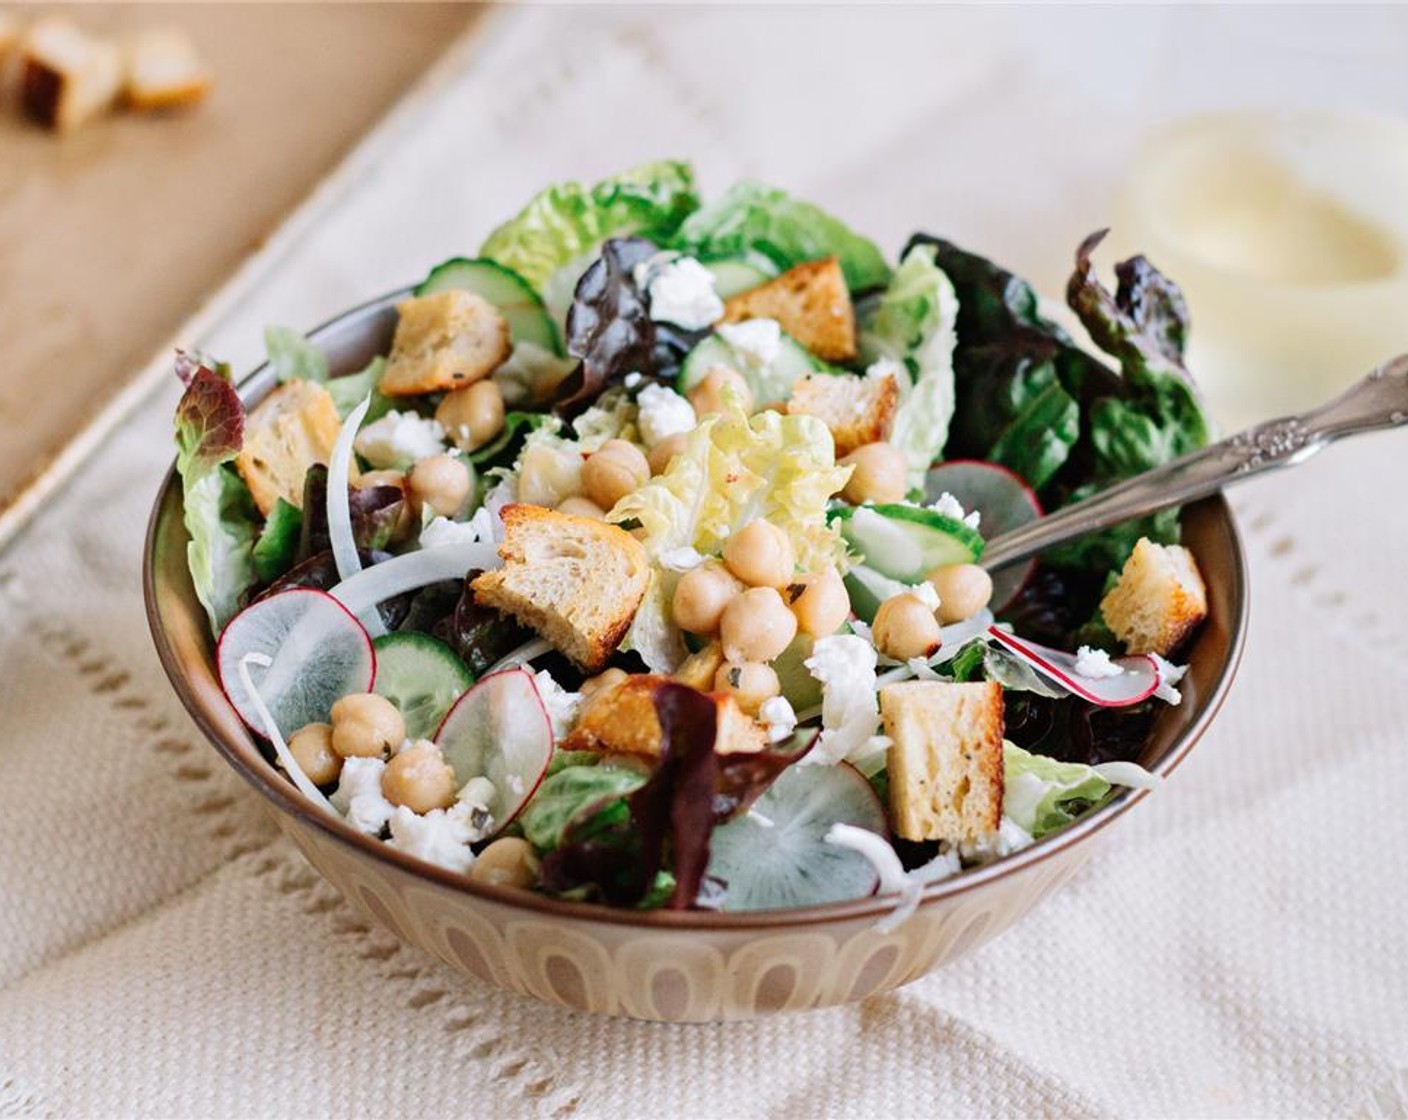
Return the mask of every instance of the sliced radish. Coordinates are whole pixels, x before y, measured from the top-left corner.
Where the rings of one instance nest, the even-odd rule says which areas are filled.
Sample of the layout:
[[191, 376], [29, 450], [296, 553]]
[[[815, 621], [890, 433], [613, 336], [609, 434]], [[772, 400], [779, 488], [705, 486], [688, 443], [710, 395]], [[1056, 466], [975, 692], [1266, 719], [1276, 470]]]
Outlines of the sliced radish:
[[[980, 529], [984, 538], [989, 540], [1027, 524], [1043, 515], [1044, 511], [1035, 493], [1019, 475], [1003, 466], [978, 460], [953, 460], [929, 469], [925, 478], [925, 497], [928, 502], [937, 501], [944, 492], [950, 493], [967, 509], [981, 513]], [[1022, 591], [1035, 568], [1035, 560], [994, 573], [993, 609], [1000, 612], [1012, 603]]]
[[848, 824], [884, 836], [887, 828], [884, 810], [870, 783], [853, 767], [843, 762], [833, 766], [789, 766], [747, 812], [714, 830], [710, 842], [711, 855], [707, 876], [724, 881], [727, 887], [722, 909], [734, 912], [809, 906], [864, 897], [873, 893], [879, 881], [873, 862], [854, 850], [826, 841], [834, 824]]
[[434, 738], [454, 771], [458, 788], [476, 777], [488, 778], [495, 790], [487, 805], [498, 832], [508, 825], [530, 799], [545, 776], [554, 746], [551, 722], [531, 673], [516, 668], [482, 677], [448, 712]]
[[466, 541], [408, 553], [385, 560], [361, 571], [333, 587], [329, 593], [365, 623], [375, 615], [378, 604], [403, 593], [446, 580], [461, 579], [471, 570], [485, 570], [499, 567], [503, 564], [493, 544]]
[[1157, 667], [1151, 658], [1141, 655], [1119, 658], [1114, 662], [1122, 671], [1116, 676], [1096, 677], [1084, 676], [1076, 672], [1077, 654], [1055, 649], [1022, 639], [994, 625], [988, 632], [989, 636], [1045, 677], [1083, 699], [1103, 707], [1121, 707], [1141, 702], [1154, 694], [1160, 679]]
[[367, 631], [342, 604], [325, 592], [304, 588], [287, 590], [260, 600], [234, 616], [221, 635], [217, 651], [217, 664], [222, 687], [241, 718], [256, 732], [271, 739], [275, 730], [288, 735], [310, 723], [327, 721], [333, 703], [348, 693], [370, 691], [375, 677], [375, 654]]

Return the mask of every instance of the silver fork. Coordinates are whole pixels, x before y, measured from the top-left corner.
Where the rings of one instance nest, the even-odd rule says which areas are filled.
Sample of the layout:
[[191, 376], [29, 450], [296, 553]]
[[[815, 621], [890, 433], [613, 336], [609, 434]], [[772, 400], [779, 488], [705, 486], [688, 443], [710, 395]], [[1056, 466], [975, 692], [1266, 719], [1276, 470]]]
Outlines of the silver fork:
[[1168, 507], [1204, 497], [1267, 471], [1300, 464], [1331, 442], [1347, 436], [1408, 424], [1408, 354], [1388, 361], [1328, 403], [1307, 412], [1258, 424], [1230, 437], [1124, 481], [1093, 496], [991, 540], [986, 546], [980, 563], [989, 570], [999, 569], [1079, 536]]

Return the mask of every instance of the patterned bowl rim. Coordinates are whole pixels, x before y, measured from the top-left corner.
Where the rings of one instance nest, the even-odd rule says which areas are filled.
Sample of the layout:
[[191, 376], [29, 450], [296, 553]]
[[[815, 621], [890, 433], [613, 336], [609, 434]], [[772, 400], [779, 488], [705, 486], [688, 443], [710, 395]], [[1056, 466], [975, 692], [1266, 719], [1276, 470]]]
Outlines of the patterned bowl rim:
[[[774, 911], [736, 912], [673, 910], [629, 911], [592, 903], [558, 900], [532, 892], [480, 882], [413, 857], [316, 809], [262, 755], [215, 684], [211, 691], [213, 645], [185, 571], [183, 536], [180, 560], [161, 556], [159, 547], [172, 520], [180, 530], [181, 496], [173, 462], [162, 483], [148, 522], [143, 554], [143, 586], [147, 619], [158, 656], [175, 691], [194, 721], [227, 762], [277, 810], [322, 833], [359, 855], [462, 893], [516, 909], [562, 919], [665, 929], [738, 932], [812, 926], [882, 917], [895, 907], [894, 896], [873, 896], [849, 901]], [[1226, 653], [1183, 728], [1148, 769], [1162, 779], [1178, 767], [1202, 736], [1224, 703], [1244, 650], [1249, 605], [1245, 551], [1227, 502], [1220, 495], [1192, 506], [1226, 537], [1228, 562], [1213, 571], [1209, 591], [1221, 600], [1221, 621], [1227, 632]], [[1124, 788], [1104, 806], [1037, 843], [994, 862], [925, 887], [920, 907], [981, 889], [999, 879], [1018, 874], [1094, 837], [1144, 799], [1149, 791]], [[341, 313], [307, 335], [313, 340], [375, 322], [414, 290], [408, 286]], [[167, 616], [168, 607], [200, 615], [206, 648], [175, 639]], [[238, 387], [247, 404], [271, 389], [275, 379], [267, 361], [241, 380]], [[205, 688], [199, 687], [199, 670], [204, 670]]]

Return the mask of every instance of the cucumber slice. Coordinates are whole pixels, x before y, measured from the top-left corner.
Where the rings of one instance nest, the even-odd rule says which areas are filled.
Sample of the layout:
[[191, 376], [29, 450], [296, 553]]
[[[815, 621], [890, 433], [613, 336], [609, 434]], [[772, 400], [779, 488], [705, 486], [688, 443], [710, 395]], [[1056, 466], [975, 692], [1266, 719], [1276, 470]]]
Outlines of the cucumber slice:
[[399, 632], [385, 635], [374, 641], [378, 669], [374, 690], [397, 706], [406, 722], [407, 737], [413, 740], [428, 738], [435, 732], [452, 706], [474, 683], [473, 675], [449, 646], [433, 637], [418, 632]]
[[436, 266], [415, 290], [417, 296], [448, 290], [466, 290], [476, 293], [495, 305], [506, 317], [513, 342], [531, 342], [561, 357], [563, 350], [558, 330], [538, 293], [518, 274], [491, 260], [455, 258]]
[[851, 766], [843, 762], [833, 766], [796, 763], [785, 770], [747, 813], [715, 829], [711, 837], [708, 875], [725, 881], [724, 911], [752, 911], [816, 905], [864, 897], [875, 891], [879, 879], [871, 862], [853, 850], [826, 842], [825, 836], [834, 824], [844, 823], [886, 835], [885, 811], [870, 784]]
[[872, 623], [880, 605], [888, 599], [909, 590], [906, 584], [884, 575], [865, 564], [857, 564], [842, 578], [850, 599], [852, 610], [860, 620], [868, 624]]
[[977, 531], [957, 520], [924, 508], [899, 504], [881, 504], [839, 508], [832, 516], [839, 521], [842, 534], [848, 543], [862, 554], [866, 565], [882, 575], [909, 583], [917, 582], [935, 568], [954, 564], [976, 562], [982, 554], [983, 538]]
[[825, 368], [799, 344], [784, 334], [776, 357], [761, 369], [717, 335], [710, 335], [698, 344], [686, 357], [682, 366], [677, 388], [679, 392], [686, 394], [716, 365], [724, 365], [734, 369], [742, 375], [754, 397], [755, 406], [789, 399], [795, 379], [820, 371]]
[[756, 263], [740, 259], [727, 259], [705, 263], [705, 267], [713, 274], [716, 292], [720, 298], [726, 299], [764, 284], [777, 276], [775, 271], [766, 271]]

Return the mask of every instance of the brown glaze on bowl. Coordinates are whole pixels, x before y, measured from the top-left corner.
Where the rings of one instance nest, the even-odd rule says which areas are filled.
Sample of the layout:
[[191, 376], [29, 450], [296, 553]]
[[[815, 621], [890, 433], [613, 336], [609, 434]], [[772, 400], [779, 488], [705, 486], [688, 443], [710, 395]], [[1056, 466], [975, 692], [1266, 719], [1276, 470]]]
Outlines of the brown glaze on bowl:
[[[637, 912], [555, 900], [524, 891], [484, 884], [417, 860], [316, 810], [263, 755], [223, 695], [213, 667], [213, 642], [187, 573], [181, 492], [174, 474], [167, 475], [150, 520], [143, 567], [147, 614], [158, 654], [181, 701], [227, 762], [265, 797], [276, 820], [312, 864], [348, 898], [384, 927], [467, 974], [539, 999], [595, 1012], [671, 1022], [736, 1019], [850, 1002], [912, 981], [998, 935], [1069, 879], [1093, 852], [1097, 836], [1146, 795], [1127, 790], [1075, 825], [999, 862], [928, 887], [917, 913], [897, 930], [882, 935], [872, 926], [892, 905], [882, 898], [765, 913]], [[1190, 652], [1181, 706], [1162, 710], [1139, 761], [1156, 774], [1168, 775], [1194, 746], [1219, 708], [1240, 659], [1248, 607], [1243, 550], [1226, 503], [1218, 497], [1186, 508], [1183, 531], [1207, 578], [1211, 615]], [[337, 317], [311, 335], [327, 353], [334, 373], [354, 372], [390, 346], [397, 301], [410, 293], [401, 291]], [[263, 366], [241, 385], [246, 401], [258, 400], [274, 383]]]

